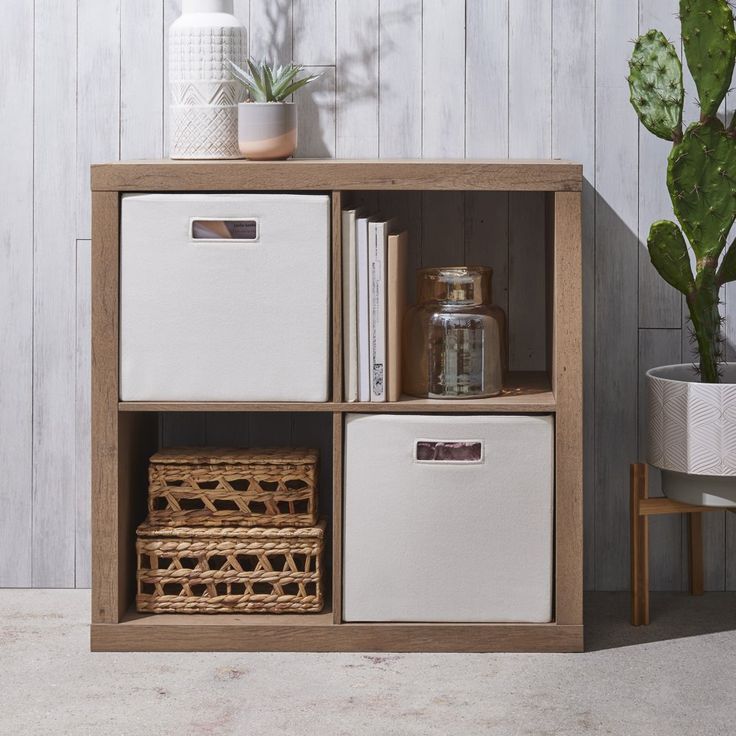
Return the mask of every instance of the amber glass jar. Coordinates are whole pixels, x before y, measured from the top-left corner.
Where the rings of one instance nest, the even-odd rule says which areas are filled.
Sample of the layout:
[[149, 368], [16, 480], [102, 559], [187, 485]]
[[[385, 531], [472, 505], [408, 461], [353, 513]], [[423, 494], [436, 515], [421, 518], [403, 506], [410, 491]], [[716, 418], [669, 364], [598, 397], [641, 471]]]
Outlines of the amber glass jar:
[[501, 393], [505, 360], [505, 316], [500, 308], [491, 304], [491, 289], [492, 269], [478, 265], [421, 269], [418, 273], [417, 289], [418, 303], [407, 311], [404, 322], [403, 337], [403, 391], [416, 397], [443, 398], [489, 397]]

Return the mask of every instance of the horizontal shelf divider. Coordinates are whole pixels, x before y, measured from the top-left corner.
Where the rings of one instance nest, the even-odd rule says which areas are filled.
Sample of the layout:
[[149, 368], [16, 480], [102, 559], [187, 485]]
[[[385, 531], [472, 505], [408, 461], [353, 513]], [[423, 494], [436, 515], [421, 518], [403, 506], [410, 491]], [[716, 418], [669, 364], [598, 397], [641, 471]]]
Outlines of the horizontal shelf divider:
[[365, 413], [369, 412], [388, 413], [418, 412], [437, 413], [553, 413], [557, 407], [547, 374], [543, 372], [514, 372], [509, 374], [503, 394], [495, 397], [476, 399], [426, 399], [403, 396], [399, 402], [204, 402], [197, 401], [187, 402], [143, 402], [131, 401], [119, 403], [119, 410], [141, 412], [149, 411], [172, 412], [222, 411], [228, 412], [326, 412]]

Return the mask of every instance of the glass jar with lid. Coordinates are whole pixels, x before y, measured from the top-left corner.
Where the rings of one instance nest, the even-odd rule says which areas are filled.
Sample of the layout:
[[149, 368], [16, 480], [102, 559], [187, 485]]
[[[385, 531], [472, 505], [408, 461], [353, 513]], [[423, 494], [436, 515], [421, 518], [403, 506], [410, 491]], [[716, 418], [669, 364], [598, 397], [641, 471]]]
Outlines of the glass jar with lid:
[[502, 391], [505, 360], [505, 318], [503, 310], [491, 303], [492, 268], [477, 266], [457, 266], [419, 269], [417, 284], [418, 303], [407, 311], [404, 322], [403, 337], [403, 391], [413, 396], [429, 398], [479, 398], [497, 395]]

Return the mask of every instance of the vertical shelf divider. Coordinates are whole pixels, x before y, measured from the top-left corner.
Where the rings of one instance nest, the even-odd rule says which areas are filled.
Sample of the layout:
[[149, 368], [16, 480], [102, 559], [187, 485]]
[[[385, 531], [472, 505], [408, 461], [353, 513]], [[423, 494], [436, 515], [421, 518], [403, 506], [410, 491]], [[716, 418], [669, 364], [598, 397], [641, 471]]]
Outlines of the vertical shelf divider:
[[334, 412], [333, 417], [333, 507], [332, 530], [333, 559], [332, 566], [332, 595], [333, 623], [338, 624], [342, 623], [342, 593], [343, 577], [342, 573], [343, 547], [343, 466], [344, 441], [343, 437], [344, 419], [342, 412]]
[[343, 370], [342, 347], [342, 244], [341, 235], [342, 213], [342, 192], [333, 190], [331, 197], [332, 231], [331, 265], [332, 281], [332, 376], [333, 384], [332, 389], [333, 401], [340, 403], [343, 399]]

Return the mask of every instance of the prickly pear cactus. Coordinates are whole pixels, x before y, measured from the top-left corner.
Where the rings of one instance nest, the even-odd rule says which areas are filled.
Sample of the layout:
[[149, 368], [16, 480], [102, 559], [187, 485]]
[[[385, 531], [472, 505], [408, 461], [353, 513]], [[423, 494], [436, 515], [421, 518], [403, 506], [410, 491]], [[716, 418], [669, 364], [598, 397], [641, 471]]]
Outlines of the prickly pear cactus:
[[685, 295], [700, 358], [699, 368], [702, 382], [718, 383], [722, 338], [722, 321], [718, 310], [720, 288], [725, 283], [736, 280], [736, 240], [726, 249], [727, 238], [736, 218], [736, 113], [726, 129], [716, 115], [731, 82], [736, 58], [736, 34], [732, 9], [726, 0], [680, 0], [680, 16], [686, 60], [698, 91], [701, 118], [682, 131], [683, 92], [681, 63], [673, 46], [660, 31], [650, 30], [636, 41], [630, 63], [629, 83], [632, 104], [644, 126], [658, 137], [674, 142], [668, 159], [667, 183], [675, 215], [681, 227], [670, 221], [657, 221], [651, 227], [647, 243], [651, 261], [664, 280]]
[[671, 140], [681, 131], [683, 102], [682, 66], [675, 49], [662, 33], [656, 30], [651, 30], [636, 41], [631, 59], [629, 63], [630, 71], [629, 81], [631, 92], [631, 102], [638, 114], [641, 121], [649, 131], [664, 139]]

